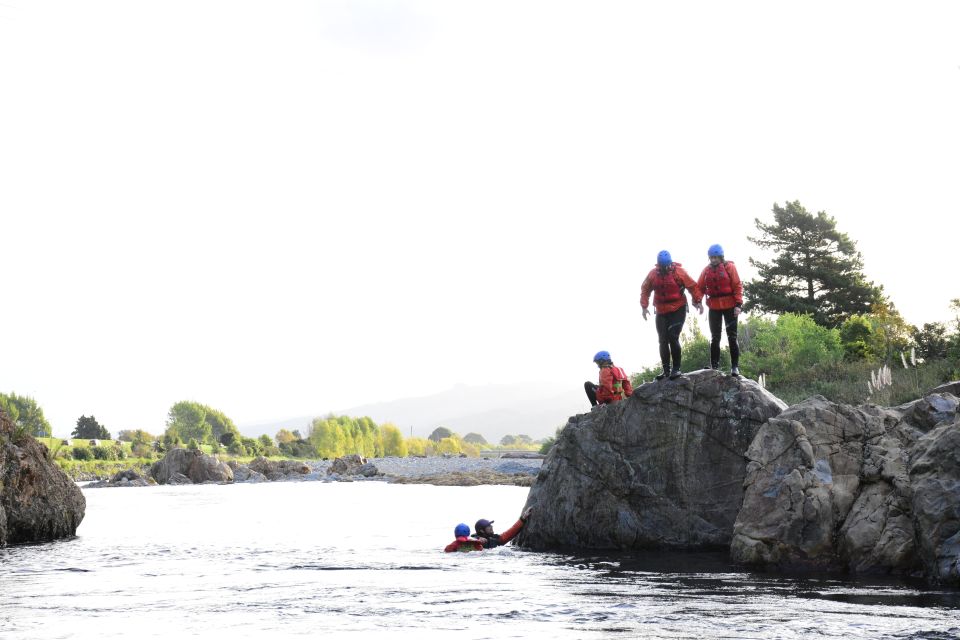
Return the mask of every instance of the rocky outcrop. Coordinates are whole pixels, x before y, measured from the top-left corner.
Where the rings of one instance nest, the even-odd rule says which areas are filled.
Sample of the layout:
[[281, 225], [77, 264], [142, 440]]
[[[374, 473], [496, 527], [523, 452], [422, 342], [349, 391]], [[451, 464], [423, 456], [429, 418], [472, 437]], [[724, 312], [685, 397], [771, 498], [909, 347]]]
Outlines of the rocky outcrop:
[[240, 464], [232, 460], [227, 463], [231, 468], [233, 470], [235, 483], [255, 483], [268, 481], [266, 477], [261, 473], [253, 471], [247, 466]]
[[74, 535], [85, 514], [85, 499], [81, 491], [56, 464], [47, 459], [47, 448], [29, 435], [19, 433], [5, 414], [0, 411], [0, 545], [49, 541]]
[[[201, 451], [179, 448], [175, 448], [168, 452], [165, 457], [152, 465], [149, 474], [160, 484], [175, 484], [172, 480], [176, 474], [184, 476], [192, 483], [214, 482], [221, 483], [233, 481], [233, 471], [226, 463], [222, 462], [216, 456], [204, 455]], [[181, 479], [177, 478], [176, 484], [184, 484]]]
[[937, 582], [960, 585], [960, 400], [951, 393], [934, 393], [900, 407], [852, 406], [833, 403], [818, 395], [789, 408], [753, 383], [701, 370], [678, 381], [644, 384], [626, 401], [571, 418], [548, 455], [526, 502], [537, 514], [518, 536], [518, 544], [538, 549], [568, 547], [608, 549], [727, 547], [735, 562], [792, 569], [821, 569], [925, 575]]
[[310, 467], [302, 461], [290, 460], [280, 460], [278, 461], [270, 460], [264, 457], [258, 457], [249, 464], [251, 472], [260, 474], [267, 479], [272, 481], [288, 479], [296, 479], [311, 472]]
[[343, 476], [360, 475], [359, 469], [368, 462], [364, 457], [357, 454], [352, 454], [336, 458], [326, 472], [330, 475], [335, 474], [339, 476]]
[[126, 487], [138, 487], [154, 485], [158, 483], [152, 478], [144, 477], [142, 474], [133, 468], [117, 472], [109, 479], [91, 483], [84, 486], [88, 489], [93, 488]]
[[751, 445], [743, 504], [736, 522], [730, 555], [737, 562], [792, 568], [844, 569], [855, 572], [922, 573], [938, 581], [960, 583], [960, 417], [957, 398], [949, 394], [934, 394], [900, 407], [850, 406], [833, 403], [819, 396], [801, 402], [765, 424]]
[[927, 395], [938, 394], [950, 394], [956, 397], [960, 397], [960, 381], [953, 381], [939, 386], [931, 390]]
[[519, 534], [518, 544], [537, 549], [567, 546], [607, 549], [726, 547], [732, 538], [734, 522], [742, 499], [746, 467], [744, 455], [757, 432], [767, 420], [780, 414], [787, 406], [753, 382], [703, 370], [674, 381], [665, 381], [641, 385], [630, 399], [570, 418], [547, 456], [526, 502], [537, 514]]

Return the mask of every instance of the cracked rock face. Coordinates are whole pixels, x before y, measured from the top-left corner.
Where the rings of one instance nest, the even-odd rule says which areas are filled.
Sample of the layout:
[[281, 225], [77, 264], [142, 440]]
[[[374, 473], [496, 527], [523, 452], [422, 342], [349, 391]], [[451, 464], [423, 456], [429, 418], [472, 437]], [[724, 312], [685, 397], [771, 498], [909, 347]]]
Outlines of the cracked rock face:
[[752, 382], [705, 370], [694, 372], [679, 380], [641, 385], [630, 399], [570, 418], [548, 455], [526, 502], [535, 508], [535, 514], [520, 533], [517, 544], [542, 549], [567, 546], [600, 549], [685, 548], [725, 547], [731, 540], [734, 522], [742, 500], [746, 464], [745, 453], [764, 422], [780, 414], [787, 405]]
[[792, 407], [763, 425], [747, 452], [749, 460], [742, 507], [737, 518], [730, 550], [734, 561], [793, 568], [845, 569], [856, 572], [923, 573], [938, 581], [957, 582], [960, 539], [960, 418], [956, 396], [936, 393], [898, 408], [840, 405], [817, 396]]
[[47, 459], [47, 448], [29, 435], [18, 435], [6, 415], [0, 411], [0, 547], [12, 544], [42, 542], [73, 536], [85, 513], [85, 498], [75, 483], [54, 463]]

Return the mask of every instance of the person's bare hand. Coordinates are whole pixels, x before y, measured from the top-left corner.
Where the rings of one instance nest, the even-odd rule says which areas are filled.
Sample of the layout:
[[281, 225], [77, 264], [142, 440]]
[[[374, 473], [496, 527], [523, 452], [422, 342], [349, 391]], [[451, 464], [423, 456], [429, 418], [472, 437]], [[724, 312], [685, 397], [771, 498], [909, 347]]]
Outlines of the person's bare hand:
[[533, 510], [533, 506], [530, 506], [522, 513], [521, 518], [525, 521], [529, 518]]

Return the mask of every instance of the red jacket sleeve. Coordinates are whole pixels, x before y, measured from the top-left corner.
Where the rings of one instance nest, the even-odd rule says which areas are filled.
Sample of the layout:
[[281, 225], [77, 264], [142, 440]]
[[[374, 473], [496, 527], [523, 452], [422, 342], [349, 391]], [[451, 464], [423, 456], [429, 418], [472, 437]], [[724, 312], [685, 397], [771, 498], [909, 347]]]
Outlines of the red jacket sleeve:
[[707, 272], [709, 266], [703, 269], [697, 281], [697, 286], [699, 290], [703, 293], [705, 293], [705, 284]]
[[743, 302], [743, 285], [735, 265], [731, 262], [727, 262], [725, 266], [727, 267], [728, 274], [730, 278], [733, 291], [733, 295], [736, 306], [742, 306]]
[[512, 526], [500, 535], [500, 543], [505, 544], [512, 540], [522, 528], [525, 524], [522, 518], [521, 518]]
[[641, 285], [641, 298], [640, 302], [643, 309], [647, 309], [649, 305], [651, 291], [652, 289], [652, 283], [651, 274], [649, 272]]
[[625, 397], [631, 397], [633, 393], [633, 387], [628, 376], [622, 383]]

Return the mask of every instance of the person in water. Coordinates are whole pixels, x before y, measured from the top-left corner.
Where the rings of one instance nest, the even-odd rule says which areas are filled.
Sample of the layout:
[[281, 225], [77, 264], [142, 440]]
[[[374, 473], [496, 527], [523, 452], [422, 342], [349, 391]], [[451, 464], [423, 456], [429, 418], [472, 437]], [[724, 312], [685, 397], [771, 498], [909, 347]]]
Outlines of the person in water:
[[622, 368], [613, 365], [609, 351], [599, 351], [594, 357], [594, 361], [600, 369], [599, 380], [599, 386], [589, 381], [585, 382], [584, 386], [586, 394], [592, 406], [597, 406], [601, 404], [610, 404], [618, 402], [632, 395], [633, 389], [629, 379]]
[[738, 317], [743, 303], [743, 285], [733, 262], [725, 260], [723, 248], [717, 243], [708, 248], [709, 264], [703, 269], [697, 284], [707, 298], [709, 325], [711, 334], [710, 357], [712, 369], [719, 370], [721, 331], [721, 322], [725, 325], [731, 361], [731, 376], [739, 377]]
[[476, 522], [476, 535], [471, 539], [468, 525], [461, 523], [455, 527], [455, 540], [445, 547], [444, 552], [459, 552], [481, 551], [486, 548], [493, 548], [506, 544], [513, 539], [529, 518], [532, 511], [532, 506], [524, 511], [519, 520], [509, 529], [502, 534], [493, 533], [492, 521], [481, 519]]
[[[659, 347], [663, 371], [656, 379], [661, 380], [668, 376], [672, 380], [681, 377], [681, 345], [679, 339], [687, 312], [687, 301], [685, 290], [690, 290], [695, 308], [702, 314], [703, 308], [701, 304], [702, 294], [697, 284], [682, 267], [680, 263], [673, 262], [670, 253], [665, 250], [658, 253], [656, 266], [648, 274], [641, 285], [641, 302], [643, 319], [647, 320], [649, 313], [648, 308], [651, 291], [656, 315], [656, 327], [659, 339]], [[671, 356], [673, 364], [671, 369]]]
[[470, 527], [462, 522], [455, 527], [455, 540], [446, 546], [444, 552], [453, 552], [460, 551], [464, 552], [475, 551], [483, 551], [486, 539], [470, 539]]
[[511, 541], [523, 527], [532, 513], [533, 507], [528, 507], [522, 514], [518, 520], [508, 529], [501, 534], [495, 534], [493, 527], [493, 520], [480, 519], [475, 524], [474, 540], [483, 541], [483, 548], [489, 549], [504, 545]]

